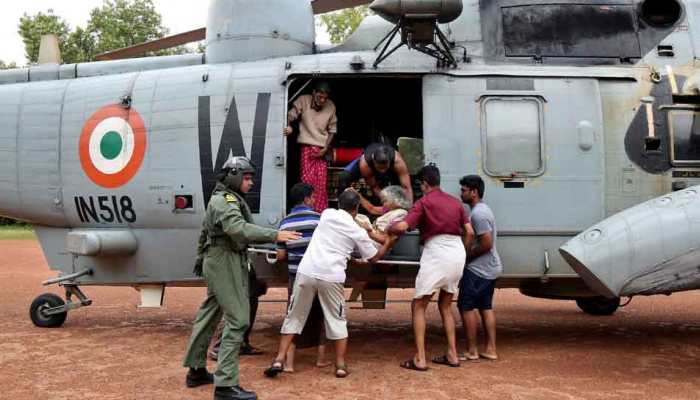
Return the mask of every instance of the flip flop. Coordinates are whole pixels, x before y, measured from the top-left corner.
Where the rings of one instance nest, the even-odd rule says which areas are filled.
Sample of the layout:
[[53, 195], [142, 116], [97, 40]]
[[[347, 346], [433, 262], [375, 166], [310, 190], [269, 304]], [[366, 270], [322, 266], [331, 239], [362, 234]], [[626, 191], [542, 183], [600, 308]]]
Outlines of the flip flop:
[[432, 359], [432, 362], [436, 364], [444, 365], [455, 368], [460, 367], [460, 363], [459, 362], [454, 364], [450, 362], [446, 354], [441, 356], [437, 356]]
[[400, 364], [400, 367], [411, 370], [422, 372], [428, 371], [428, 367], [421, 368], [416, 365], [414, 360], [410, 359]]
[[498, 356], [494, 356], [484, 353], [480, 353], [479, 355], [480, 357], [489, 361], [496, 361], [499, 359]]
[[346, 378], [349, 374], [349, 372], [346, 365], [339, 365], [341, 366], [336, 366], [335, 374], [336, 378]]
[[267, 377], [272, 378], [276, 377], [279, 373], [283, 372], [284, 368], [283, 363], [279, 361], [273, 361], [270, 366], [264, 371], [264, 375]]

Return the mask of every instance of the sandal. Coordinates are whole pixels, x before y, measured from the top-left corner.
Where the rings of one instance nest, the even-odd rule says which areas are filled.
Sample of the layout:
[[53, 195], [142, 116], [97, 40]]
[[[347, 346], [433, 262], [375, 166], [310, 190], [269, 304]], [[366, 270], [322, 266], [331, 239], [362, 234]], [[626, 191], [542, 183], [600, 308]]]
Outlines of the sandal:
[[423, 372], [428, 371], [429, 367], [424, 367], [422, 368], [417, 366], [414, 359], [410, 359], [400, 364], [400, 367], [403, 368], [416, 371]]
[[275, 377], [284, 370], [284, 366], [282, 362], [276, 360], [271, 363], [271, 365], [264, 372], [265, 377], [273, 378]]
[[489, 361], [496, 361], [499, 359], [498, 356], [496, 356], [484, 353], [480, 353], [479, 355], [480, 357]]
[[444, 365], [455, 368], [460, 367], [460, 363], [459, 362], [455, 363], [454, 364], [450, 362], [447, 356], [448, 355], [440, 355], [442, 356], [437, 356], [432, 359], [432, 362], [436, 364]]
[[336, 378], [346, 378], [349, 374], [349, 372], [346, 365], [339, 365], [341, 366], [336, 366], [335, 374]]

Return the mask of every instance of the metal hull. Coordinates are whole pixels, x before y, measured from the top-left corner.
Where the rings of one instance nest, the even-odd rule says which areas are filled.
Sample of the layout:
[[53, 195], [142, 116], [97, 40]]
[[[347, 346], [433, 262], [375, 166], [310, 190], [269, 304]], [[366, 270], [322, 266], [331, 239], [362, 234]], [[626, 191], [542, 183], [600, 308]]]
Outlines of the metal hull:
[[641, 204], [614, 215], [587, 230], [560, 248], [561, 254], [592, 289], [608, 297], [661, 294], [669, 294], [676, 291], [700, 288], [700, 185], [685, 190], [668, 194]]
[[[680, 86], [696, 74], [696, 50], [700, 37], [693, 20], [700, 10], [700, 1], [686, 1], [687, 11], [677, 28], [642, 29], [636, 39], [641, 59], [602, 57], [593, 60], [568, 52], [545, 59], [504, 54], [502, 4], [515, 2], [466, 0], [463, 14], [449, 27], [455, 41], [473, 58], [454, 69], [436, 68], [434, 60], [414, 51], [399, 50], [377, 68], [356, 70], [378, 56], [367, 39], [349, 51], [204, 65], [202, 58], [193, 56], [56, 67], [0, 73], [0, 159], [0, 214], [35, 223], [50, 268], [65, 276], [93, 267], [95, 273], [73, 282], [82, 285], [197, 285], [200, 281], [191, 276], [200, 224], [217, 169], [228, 154], [250, 155], [261, 169], [250, 201], [258, 224], [275, 226], [285, 214], [289, 172], [287, 142], [280, 133], [286, 124], [287, 101], [295, 79], [419, 79], [425, 161], [441, 166], [444, 189], [457, 196], [459, 177], [474, 172], [486, 177], [486, 201], [493, 209], [499, 225], [498, 248], [505, 265], [503, 285], [528, 288], [528, 294], [555, 297], [592, 295], [578, 286], [580, 275], [598, 292], [611, 297], [641, 293], [648, 294], [695, 288], [692, 261], [696, 247], [687, 239], [700, 237], [685, 213], [694, 209], [696, 201], [684, 200], [682, 193], [670, 195], [673, 205], [686, 201], [687, 208], [637, 205], [671, 190], [672, 185], [700, 185], [700, 163], [673, 165], [667, 154], [647, 155], [642, 147], [648, 124], [640, 99], [654, 95], [658, 136], [669, 147], [672, 142], [660, 106], [673, 103], [665, 65], [673, 66]], [[100, 186], [86, 174], [80, 159], [81, 132], [98, 109], [115, 104], [142, 114], [149, 145], [139, 172], [119, 189]], [[138, 239], [138, 251], [127, 256], [73, 255], [66, 250], [66, 238], [72, 230], [127, 230]], [[350, 282], [365, 282], [392, 287], [412, 287], [417, 267], [397, 264], [374, 269], [350, 268]], [[646, 218], [633, 232], [624, 230], [633, 220], [610, 224], [619, 241], [592, 244], [570, 239], [607, 217], [632, 207], [620, 215]], [[509, 121], [500, 128], [512, 133], [521, 121], [530, 121], [539, 142], [520, 147], [512, 142], [495, 146], [487, 126]], [[272, 285], [286, 286], [286, 269], [273, 266], [263, 254], [251, 256], [259, 275]], [[533, 167], [526, 172], [508, 163], [527, 152]], [[190, 196], [194, 207], [185, 211], [175, 210], [174, 201], [177, 196]], [[418, 262], [420, 250], [416, 244], [408, 256], [399, 253], [400, 260]], [[673, 46], [673, 58], [660, 51], [660, 43]], [[662, 232], [662, 240], [652, 241], [656, 227]], [[368, 118], [367, 111], [354, 118]]]

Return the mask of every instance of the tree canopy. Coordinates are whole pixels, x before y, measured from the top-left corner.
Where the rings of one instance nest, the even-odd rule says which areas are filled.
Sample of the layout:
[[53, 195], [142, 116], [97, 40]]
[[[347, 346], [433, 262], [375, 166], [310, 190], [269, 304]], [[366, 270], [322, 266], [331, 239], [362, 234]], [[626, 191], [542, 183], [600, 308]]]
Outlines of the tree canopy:
[[65, 58], [67, 53], [68, 41], [70, 34], [70, 28], [68, 24], [65, 20], [54, 14], [53, 10], [49, 9], [46, 13], [40, 12], [32, 16], [25, 13], [20, 19], [19, 28], [18, 32], [22, 38], [25, 46], [26, 57], [30, 62], [34, 62], [38, 61], [40, 43], [42, 35], [53, 34], [57, 36], [59, 41], [61, 51]]
[[359, 7], [349, 8], [343, 10], [320, 15], [321, 22], [328, 32], [332, 43], [337, 44], [341, 43], [354, 32], [366, 16], [370, 15], [371, 11], [368, 6], [357, 6]]
[[[54, 34], [58, 37], [64, 63], [71, 63], [92, 61], [101, 53], [161, 38], [170, 32], [163, 25], [161, 16], [156, 9], [152, 0], [103, 0], [102, 6], [93, 9], [86, 27], [77, 27], [73, 30], [68, 23], [50, 9], [46, 12], [40, 12], [31, 16], [25, 13], [20, 19], [19, 32], [25, 45], [27, 59], [32, 63], [37, 62], [41, 35]], [[187, 51], [182, 47], [162, 51], [157, 54], [178, 54]]]
[[17, 68], [17, 66], [15, 62], [6, 63], [5, 61], [1, 60], [0, 61], [0, 70]]

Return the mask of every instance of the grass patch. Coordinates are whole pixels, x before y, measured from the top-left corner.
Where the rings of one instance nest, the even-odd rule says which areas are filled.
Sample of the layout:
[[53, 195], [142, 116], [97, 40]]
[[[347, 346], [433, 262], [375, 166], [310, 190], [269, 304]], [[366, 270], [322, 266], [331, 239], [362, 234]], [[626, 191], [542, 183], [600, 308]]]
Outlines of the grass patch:
[[33, 229], [28, 226], [0, 226], [0, 240], [32, 240], [37, 239]]

